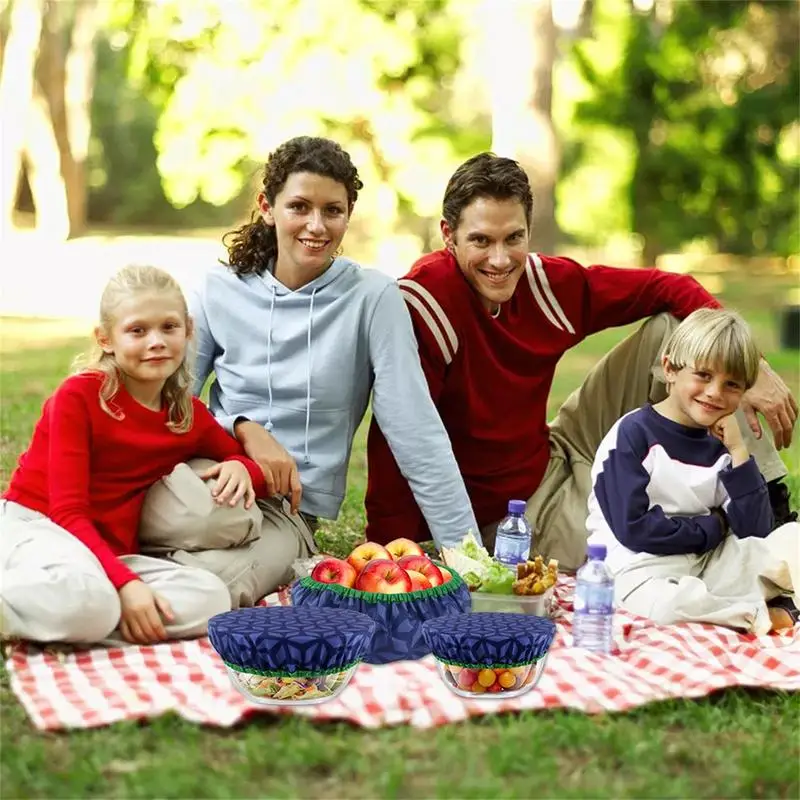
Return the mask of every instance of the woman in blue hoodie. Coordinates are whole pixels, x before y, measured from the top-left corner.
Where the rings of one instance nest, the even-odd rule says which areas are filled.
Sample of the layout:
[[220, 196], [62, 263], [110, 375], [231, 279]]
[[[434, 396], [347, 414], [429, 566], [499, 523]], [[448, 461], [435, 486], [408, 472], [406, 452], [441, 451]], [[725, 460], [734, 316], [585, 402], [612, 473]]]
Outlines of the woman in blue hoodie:
[[[229, 263], [210, 270], [190, 306], [195, 325], [196, 367], [195, 395], [200, 392], [211, 371], [210, 407], [217, 420], [243, 444], [246, 451], [263, 468], [272, 498], [259, 504], [264, 517], [260, 537], [244, 546], [222, 549], [203, 541], [173, 557], [215, 572], [230, 584], [235, 606], [249, 604], [292, 577], [291, 562], [315, 551], [313, 534], [318, 518], [336, 519], [345, 494], [347, 470], [353, 439], [372, 395], [372, 409], [438, 545], [454, 545], [477, 524], [446, 433], [429, 395], [410, 319], [395, 281], [377, 270], [365, 269], [341, 255], [341, 247], [362, 182], [348, 154], [336, 143], [324, 138], [298, 137], [281, 144], [269, 157], [264, 169], [263, 186], [250, 221], [224, 237]], [[245, 591], [239, 573], [249, 576]]]

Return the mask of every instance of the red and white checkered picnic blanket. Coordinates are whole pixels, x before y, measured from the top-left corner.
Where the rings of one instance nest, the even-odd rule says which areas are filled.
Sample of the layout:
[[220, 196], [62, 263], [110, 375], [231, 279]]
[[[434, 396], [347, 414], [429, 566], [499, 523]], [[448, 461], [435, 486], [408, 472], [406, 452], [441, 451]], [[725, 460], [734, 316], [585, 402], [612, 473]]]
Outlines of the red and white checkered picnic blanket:
[[[154, 717], [172, 711], [188, 720], [209, 725], [232, 726], [253, 713], [296, 714], [318, 720], [346, 720], [369, 729], [405, 723], [422, 729], [485, 714], [532, 709], [572, 708], [589, 713], [624, 710], [667, 698], [696, 698], [726, 687], [741, 686], [800, 691], [800, 624], [787, 634], [756, 637], [709, 625], [689, 624], [662, 627], [623, 612], [617, 613], [614, 655], [602, 656], [571, 647], [571, 601], [575, 579], [561, 578], [556, 588], [558, 633], [539, 683], [531, 692], [513, 699], [461, 699], [440, 681], [432, 657], [378, 666], [362, 664], [340, 696], [320, 705], [292, 708], [273, 708], [249, 702], [230, 683], [223, 665], [207, 639], [145, 647], [102, 649], [59, 655], [20, 645], [13, 651], [7, 663], [12, 689], [38, 729], [90, 728], [124, 720]], [[288, 603], [286, 593], [267, 597], [268, 605]]]

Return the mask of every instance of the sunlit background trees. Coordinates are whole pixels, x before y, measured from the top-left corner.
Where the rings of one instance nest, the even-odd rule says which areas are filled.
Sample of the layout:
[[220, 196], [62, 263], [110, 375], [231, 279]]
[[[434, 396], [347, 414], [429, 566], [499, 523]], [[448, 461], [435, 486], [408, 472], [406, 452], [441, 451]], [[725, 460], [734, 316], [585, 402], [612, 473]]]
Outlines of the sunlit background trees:
[[800, 24], [797, 2], [664, 0], [48, 0], [0, 1], [3, 226], [6, 233], [26, 221], [54, 240], [79, 236], [92, 224], [171, 230], [230, 226], [246, 212], [256, 188], [258, 165], [278, 142], [300, 133], [331, 135], [349, 149], [366, 183], [348, 246], [373, 263], [403, 271], [423, 250], [438, 246], [438, 212], [446, 179], [460, 160], [487, 148], [523, 162], [536, 189], [536, 248], [546, 251], [562, 246], [602, 247], [631, 260], [652, 263], [659, 254], [685, 250], [785, 256], [799, 251], [797, 213], [800, 126], [798, 109]]

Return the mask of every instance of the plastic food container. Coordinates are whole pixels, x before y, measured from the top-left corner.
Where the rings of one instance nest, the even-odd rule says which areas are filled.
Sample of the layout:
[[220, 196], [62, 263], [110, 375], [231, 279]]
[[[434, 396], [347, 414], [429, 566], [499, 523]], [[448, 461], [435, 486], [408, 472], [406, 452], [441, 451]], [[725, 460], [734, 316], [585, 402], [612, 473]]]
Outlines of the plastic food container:
[[550, 587], [543, 594], [537, 595], [494, 594], [477, 591], [470, 593], [471, 601], [471, 608], [473, 612], [493, 612], [516, 613], [534, 616], [551, 617], [553, 608], [554, 587]]
[[276, 706], [315, 704], [329, 700], [340, 694], [349, 682], [370, 646], [377, 626], [372, 620], [358, 612], [340, 609], [277, 607], [255, 607], [236, 610], [217, 615], [209, 620], [209, 639], [225, 665], [232, 684], [247, 698], [260, 704]]
[[518, 696], [532, 689], [541, 677], [549, 650], [556, 633], [555, 623], [544, 617], [520, 614], [486, 612], [457, 615], [429, 621], [423, 624], [423, 634], [436, 660], [438, 672], [445, 685], [457, 695], [470, 698], [509, 698]]

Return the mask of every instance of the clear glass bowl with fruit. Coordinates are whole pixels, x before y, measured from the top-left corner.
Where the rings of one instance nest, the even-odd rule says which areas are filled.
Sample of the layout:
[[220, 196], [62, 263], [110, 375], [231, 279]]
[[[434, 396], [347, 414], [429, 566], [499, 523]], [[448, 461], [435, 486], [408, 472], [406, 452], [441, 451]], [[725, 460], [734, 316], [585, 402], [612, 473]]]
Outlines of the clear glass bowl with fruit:
[[234, 686], [248, 699], [263, 705], [278, 706], [311, 705], [329, 700], [339, 695], [347, 685], [357, 670], [358, 664], [354, 664], [350, 667], [325, 674], [303, 673], [302, 675], [289, 673], [268, 675], [243, 671], [240, 667], [234, 667], [226, 664], [229, 677]]
[[452, 664], [436, 659], [437, 669], [442, 680], [455, 694], [470, 698], [478, 697], [511, 698], [519, 696], [531, 690], [537, 683], [543, 671], [546, 659], [546, 655], [537, 661], [525, 664], [495, 666], [477, 665], [462, 665]]
[[344, 690], [371, 646], [377, 627], [372, 619], [353, 610], [320, 608], [298, 608], [279, 606], [239, 609], [214, 616], [209, 621], [208, 630], [210, 642], [222, 661], [232, 685], [248, 699], [260, 704], [281, 706], [320, 703], [334, 698]]
[[532, 689], [541, 677], [549, 650], [556, 633], [556, 626], [550, 619], [522, 614], [485, 612], [461, 614], [423, 622], [423, 635], [435, 658], [438, 672], [445, 685], [455, 693], [465, 697], [516, 697]]

